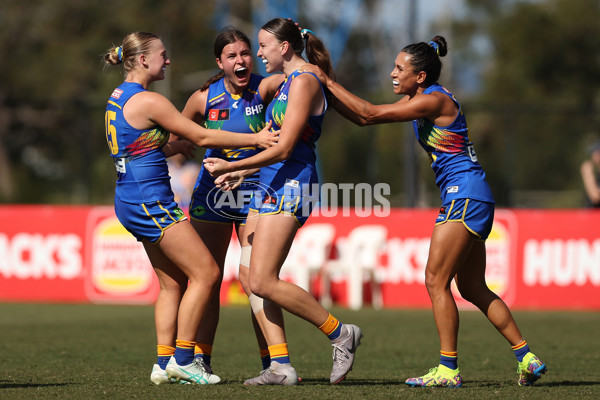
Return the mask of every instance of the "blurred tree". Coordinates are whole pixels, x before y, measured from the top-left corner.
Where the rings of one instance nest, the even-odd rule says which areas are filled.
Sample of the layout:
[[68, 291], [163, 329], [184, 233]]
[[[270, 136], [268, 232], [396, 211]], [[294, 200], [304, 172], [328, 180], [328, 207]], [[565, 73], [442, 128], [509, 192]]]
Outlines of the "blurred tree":
[[[103, 117], [106, 98], [123, 77], [120, 68], [104, 68], [101, 57], [106, 49], [132, 31], [143, 30], [159, 34], [165, 40], [172, 63], [166, 80], [151, 88], [168, 96], [181, 110], [188, 96], [216, 71], [212, 43], [222, 24], [235, 24], [256, 41], [251, 8], [266, 3], [256, 0], [209, 0], [201, 2], [182, 0], [81, 1], [75, 0], [3, 0], [0, 4], [0, 49], [6, 60], [0, 64], [0, 202], [37, 203], [111, 203], [115, 176], [105, 143]], [[469, 117], [471, 135], [500, 206], [576, 206], [579, 199], [572, 196], [580, 187], [577, 170], [586, 140], [598, 124], [599, 56], [599, 0], [465, 0], [466, 10], [458, 21], [447, 17], [418, 40], [427, 40], [436, 33], [448, 37], [450, 49], [440, 81], [450, 86], [459, 96]], [[326, 120], [319, 148], [324, 182], [387, 182], [391, 184], [393, 205], [404, 206], [404, 126], [395, 124], [359, 128], [333, 113]], [[399, 14], [397, 23], [379, 21], [391, 4], [386, 0], [351, 1], [360, 6], [358, 22], [342, 28], [350, 37], [335, 67], [339, 81], [354, 92], [376, 103], [396, 101], [387, 79], [397, 52], [408, 43], [404, 9], [394, 2], [392, 9]], [[339, 19], [311, 12], [313, 0], [298, 0], [299, 22], [327, 39], [337, 53], [342, 46], [334, 34]], [[425, 155], [417, 155], [425, 199], [420, 205], [437, 206], [439, 194], [433, 184]], [[551, 196], [536, 203], [526, 202], [521, 194], [531, 190], [567, 193], [567, 197]], [[430, 13], [427, 2], [421, 0], [418, 13]]]
[[191, 90], [167, 92], [169, 87], [180, 88], [188, 72], [216, 68], [210, 51], [216, 33], [209, 21], [214, 2], [190, 2], [183, 0], [160, 1], [156, 0], [121, 1], [115, 0], [83, 2], [76, 0], [36, 0], [25, 2], [17, 0], [4, 0], [0, 5], [0, 49], [11, 61], [0, 64], [0, 201], [26, 203], [107, 203], [113, 201], [114, 171], [107, 157], [103, 123], [104, 104], [110, 92], [123, 78], [121, 68], [104, 69], [102, 58], [104, 51], [132, 31], [149, 31], [157, 34], [165, 40], [172, 62], [167, 83], [152, 88], [168, 95], [178, 107], [182, 107]]
[[[600, 2], [596, 0], [496, 1], [468, 0], [469, 13], [454, 25], [456, 43], [450, 43], [454, 55], [485, 66], [481, 77], [482, 89], [480, 94], [466, 102], [464, 107], [470, 115], [470, 132], [475, 138], [475, 144], [499, 204], [506, 206], [518, 206], [527, 199], [517, 194], [531, 191], [550, 191], [556, 193], [568, 190], [577, 194], [580, 186], [578, 166], [582, 158], [582, 150], [590, 132], [598, 129], [598, 102], [600, 91], [600, 26], [597, 21], [600, 17]], [[564, 198], [556, 196], [535, 199], [541, 207], [566, 206], [577, 206], [581, 198], [577, 195]]]

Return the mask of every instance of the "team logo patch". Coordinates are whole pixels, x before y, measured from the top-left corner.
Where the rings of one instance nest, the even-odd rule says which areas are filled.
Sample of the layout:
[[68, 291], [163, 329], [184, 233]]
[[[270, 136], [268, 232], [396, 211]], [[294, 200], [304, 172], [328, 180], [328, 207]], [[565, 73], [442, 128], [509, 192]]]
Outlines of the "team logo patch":
[[446, 214], [446, 208], [447, 207], [444, 206], [440, 207], [439, 214]]
[[202, 216], [206, 213], [206, 209], [202, 206], [197, 206], [191, 210], [191, 214], [196, 217], [198, 217]]
[[211, 121], [214, 121], [229, 120], [230, 113], [230, 109], [226, 108], [228, 109], [213, 109], [209, 111], [208, 119]]
[[123, 92], [123, 90], [116, 88], [111, 95], [112, 98], [119, 99]]
[[450, 186], [446, 188], [446, 192], [449, 193], [458, 193], [459, 190], [459, 186]]

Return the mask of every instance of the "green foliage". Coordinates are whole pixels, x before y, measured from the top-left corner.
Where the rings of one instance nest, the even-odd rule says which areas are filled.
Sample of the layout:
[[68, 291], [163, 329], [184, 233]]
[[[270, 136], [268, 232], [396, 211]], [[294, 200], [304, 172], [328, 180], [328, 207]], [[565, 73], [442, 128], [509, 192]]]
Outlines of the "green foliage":
[[523, 398], [533, 399], [598, 398], [600, 391], [597, 381], [600, 358], [591, 348], [597, 335], [598, 314], [590, 312], [516, 312], [515, 316], [532, 349], [548, 364], [548, 373], [533, 387], [517, 387], [516, 361], [509, 346], [480, 312], [461, 311], [459, 359], [464, 386], [456, 390], [409, 388], [402, 382], [409, 377], [425, 373], [439, 361], [437, 334], [430, 310], [331, 310], [339, 319], [361, 325], [365, 338], [358, 350], [353, 370], [342, 384], [333, 386], [328, 381], [331, 365], [331, 348], [328, 341], [315, 327], [296, 317], [285, 314], [291, 359], [304, 383], [295, 387], [244, 387], [242, 381], [259, 373], [261, 365], [247, 307], [226, 307], [221, 310], [221, 319], [213, 350], [212, 365], [224, 382], [213, 386], [170, 385], [154, 386], [149, 378], [156, 351], [152, 307], [144, 306], [0, 304], [0, 325], [2, 329], [3, 374], [0, 380], [2, 398], [19, 399], [75, 398], [80, 399], [132, 398], [237, 399], [403, 399], [421, 398], [478, 399]]
[[[491, 45], [478, 61], [487, 66], [484, 73], [482, 92], [465, 102], [465, 108], [470, 118], [470, 131], [495, 193], [500, 196], [500, 205], [518, 205], [513, 192], [528, 190], [549, 191], [574, 190], [575, 194], [581, 186], [578, 167], [583, 158], [586, 145], [597, 135], [600, 77], [597, 73], [600, 68], [600, 43], [595, 39], [600, 33], [597, 21], [600, 16], [600, 3], [595, 0], [570, 1], [566, 0], [535, 1], [469, 2], [472, 13], [477, 15], [478, 19], [469, 18], [455, 25], [461, 44], [472, 43], [476, 36], [485, 36]], [[562, 206], [579, 206], [583, 197], [577, 195]], [[554, 206], [552, 197], [538, 207]], [[460, 54], [474, 50], [466, 47]]]
[[[0, 66], [0, 202], [30, 203], [111, 204], [115, 173], [107, 154], [103, 123], [104, 104], [109, 93], [124, 78], [120, 68], [104, 68], [101, 55], [112, 45], [120, 42], [126, 33], [139, 30], [155, 32], [164, 39], [172, 62], [165, 81], [156, 83], [152, 89], [167, 95], [180, 110], [193, 90], [201, 85], [216, 69], [211, 49], [218, 29], [213, 23], [217, 2], [190, 2], [186, 0], [85, 1], [71, 0], [3, 0], [0, 5], [0, 49], [7, 59]], [[582, 194], [578, 168], [588, 143], [600, 136], [598, 110], [600, 70], [600, 3], [596, 0], [500, 0], [468, 0], [462, 18], [446, 22], [434, 31], [449, 38], [450, 52], [445, 59], [441, 82], [455, 92], [465, 109], [476, 150], [500, 206], [580, 207]], [[407, 145], [416, 147], [420, 205], [436, 207], [439, 197], [425, 154], [415, 145], [408, 124], [392, 124], [360, 128], [330, 112], [319, 146], [321, 174], [324, 182], [388, 182], [392, 190], [391, 201], [393, 206], [405, 206]], [[404, 36], [392, 31], [371, 35], [373, 29], [387, 29], [375, 23], [356, 25], [336, 70], [339, 81], [351, 91], [377, 104], [396, 101], [384, 71], [391, 70], [395, 52], [407, 44]], [[253, 2], [229, 0], [235, 23], [253, 39], [251, 17]], [[558, 193], [534, 202], [524, 202], [519, 194], [531, 190]], [[303, 24], [318, 30], [312, 23], [308, 2], [299, 2]], [[370, 18], [378, 3], [369, 1], [364, 19]], [[420, 14], [429, 12], [420, 2]], [[432, 33], [415, 40], [428, 40]], [[400, 17], [398, 30], [406, 22]]]
[[[0, 201], [27, 203], [111, 203], [113, 194], [114, 168], [109, 158], [104, 136], [103, 117], [105, 102], [111, 90], [123, 80], [123, 68], [106, 68], [102, 58], [107, 48], [120, 42], [127, 33], [135, 31], [150, 31], [159, 35], [167, 44], [172, 61], [168, 86], [158, 84], [154, 89], [167, 91], [169, 85], [177, 88], [182, 86], [187, 74], [198, 70], [215, 69], [214, 59], [209, 53], [216, 32], [211, 26], [211, 3], [174, 0], [168, 2], [152, 0], [124, 1], [113, 0], [84, 2], [75, 0], [29, 1], [7, 0], [0, 4], [0, 48], [11, 60], [0, 65], [0, 109], [8, 111], [0, 126], [0, 153], [5, 152], [9, 162], [1, 164], [0, 168], [8, 169], [19, 184], [12, 197], [0, 192]], [[175, 91], [167, 94], [178, 107], [182, 108], [193, 87]], [[191, 82], [198, 87], [204, 81]]]

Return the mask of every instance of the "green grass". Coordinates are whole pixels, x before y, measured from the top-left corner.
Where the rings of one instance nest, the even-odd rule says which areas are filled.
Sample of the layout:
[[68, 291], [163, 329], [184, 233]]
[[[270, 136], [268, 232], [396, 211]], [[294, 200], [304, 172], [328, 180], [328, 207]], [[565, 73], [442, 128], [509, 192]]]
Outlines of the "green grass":
[[79, 399], [152, 399], [157, 398], [180, 399], [398, 399], [402, 398], [497, 399], [567, 399], [600, 398], [600, 354], [598, 334], [600, 313], [582, 312], [518, 312], [515, 316], [532, 349], [547, 363], [549, 371], [534, 388], [516, 386], [516, 361], [508, 345], [479, 312], [461, 312], [459, 360], [465, 385], [459, 389], [408, 388], [403, 382], [406, 378], [423, 374], [438, 362], [439, 352], [436, 331], [430, 310], [331, 310], [342, 320], [362, 326], [365, 337], [357, 355], [354, 369], [343, 384], [332, 386], [328, 381], [331, 365], [331, 348], [327, 339], [313, 326], [291, 315], [287, 315], [288, 338], [292, 361], [304, 383], [295, 387], [244, 387], [242, 381], [259, 373], [261, 366], [247, 307], [224, 307], [213, 353], [213, 369], [224, 381], [215, 386], [170, 385], [155, 386], [148, 380], [152, 365], [155, 361], [155, 340], [152, 307], [138, 306], [49, 305], [35, 304], [0, 304], [0, 342], [2, 357], [0, 364], [0, 399], [74, 398]]

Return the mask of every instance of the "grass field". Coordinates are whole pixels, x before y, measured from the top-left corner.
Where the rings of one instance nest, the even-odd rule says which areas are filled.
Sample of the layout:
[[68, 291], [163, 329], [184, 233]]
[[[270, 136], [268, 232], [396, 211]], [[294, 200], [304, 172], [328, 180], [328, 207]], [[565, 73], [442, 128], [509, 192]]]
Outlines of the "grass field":
[[0, 399], [72, 398], [77, 399], [200, 399], [398, 399], [403, 398], [496, 399], [569, 399], [600, 398], [600, 348], [599, 343], [600, 313], [582, 312], [517, 312], [515, 316], [531, 347], [547, 364], [549, 371], [535, 387], [517, 387], [516, 360], [509, 346], [479, 312], [462, 311], [458, 356], [465, 385], [458, 389], [409, 388], [403, 383], [406, 378], [423, 374], [437, 363], [439, 355], [436, 331], [430, 310], [331, 310], [344, 321], [362, 326], [365, 337], [358, 351], [354, 369], [343, 384], [332, 386], [328, 381], [331, 365], [331, 347], [328, 341], [316, 328], [293, 316], [287, 315], [288, 337], [292, 361], [304, 383], [294, 387], [243, 387], [242, 380], [259, 374], [261, 366], [249, 318], [249, 307], [224, 307], [213, 353], [213, 368], [224, 382], [215, 386], [169, 385], [155, 386], [148, 380], [152, 365], [155, 361], [155, 342], [152, 306], [45, 305], [39, 304], [0, 304], [0, 343], [2, 354], [0, 381]]

